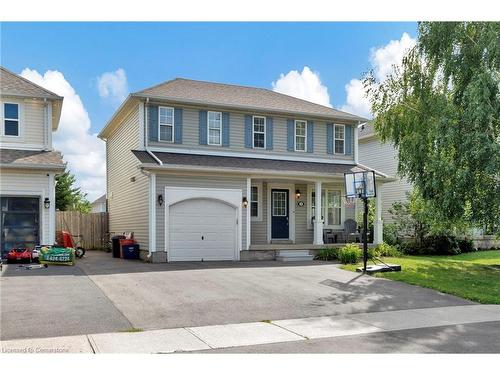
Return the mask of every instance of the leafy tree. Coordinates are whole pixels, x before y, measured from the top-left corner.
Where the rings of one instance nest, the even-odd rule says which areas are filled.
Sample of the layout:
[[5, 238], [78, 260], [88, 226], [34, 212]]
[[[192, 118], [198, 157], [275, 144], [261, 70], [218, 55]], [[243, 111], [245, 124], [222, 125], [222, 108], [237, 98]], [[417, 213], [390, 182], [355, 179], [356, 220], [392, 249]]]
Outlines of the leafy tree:
[[68, 170], [56, 177], [56, 185], [55, 189], [56, 201], [56, 210], [65, 211], [72, 210], [87, 213], [91, 211], [91, 203], [86, 199], [87, 194], [82, 192], [80, 188], [75, 186], [76, 180], [69, 170]]
[[411, 193], [407, 193], [407, 200], [404, 202], [395, 202], [389, 210], [395, 223], [398, 236], [406, 236], [413, 237], [421, 245], [427, 236], [434, 235], [450, 235], [454, 236], [466, 234], [470, 231], [470, 226], [467, 220], [462, 220], [450, 221], [438, 211], [434, 210], [430, 202], [422, 198], [421, 194], [419, 193], [418, 189], [414, 189]]
[[499, 119], [500, 104], [500, 23], [474, 22], [419, 22], [417, 44], [405, 55], [401, 67], [395, 67], [395, 71], [380, 83], [371, 71], [364, 80], [375, 118], [374, 125], [382, 140], [390, 142], [397, 147], [399, 155], [398, 173], [409, 180], [419, 191], [431, 211], [452, 222], [468, 221], [476, 225], [491, 227], [500, 222], [500, 127]]

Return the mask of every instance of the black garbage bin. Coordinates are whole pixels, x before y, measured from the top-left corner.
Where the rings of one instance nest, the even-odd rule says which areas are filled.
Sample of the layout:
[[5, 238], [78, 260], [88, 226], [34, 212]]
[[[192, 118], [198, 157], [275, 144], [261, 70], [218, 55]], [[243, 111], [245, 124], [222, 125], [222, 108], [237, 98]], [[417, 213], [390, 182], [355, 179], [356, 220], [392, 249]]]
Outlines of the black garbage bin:
[[120, 249], [121, 251], [120, 244], [120, 240], [127, 238], [123, 235], [116, 235], [111, 238], [112, 242], [112, 254], [114, 258], [120, 258]]

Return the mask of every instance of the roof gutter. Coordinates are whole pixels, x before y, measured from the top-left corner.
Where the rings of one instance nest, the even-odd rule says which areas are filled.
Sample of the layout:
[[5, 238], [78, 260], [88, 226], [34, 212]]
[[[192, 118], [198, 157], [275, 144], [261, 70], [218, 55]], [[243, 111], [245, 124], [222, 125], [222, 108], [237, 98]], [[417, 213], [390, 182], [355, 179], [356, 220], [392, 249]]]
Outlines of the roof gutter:
[[41, 164], [13, 163], [15, 164], [11, 163], [7, 164], [4, 163], [0, 164], [0, 169], [23, 169], [44, 170], [56, 170], [54, 171], [61, 170], [65, 170], [66, 166], [64, 165]]
[[[344, 179], [344, 173], [342, 172], [335, 174], [331, 174], [320, 177], [320, 173], [316, 172], [299, 171], [279, 170], [269, 169], [247, 168], [221, 167], [213, 167], [189, 165], [173, 164], [163, 165], [159, 165], [151, 163], [144, 163], [138, 166], [139, 168], [147, 170], [179, 171], [196, 172], [212, 172], [223, 173], [242, 174], [246, 175], [250, 173], [256, 175], [277, 175], [291, 177], [296, 176], [301, 177], [309, 177], [313, 179], [322, 178], [333, 178]], [[380, 172], [376, 171], [375, 172], [379, 177], [387, 182], [395, 181], [396, 179], [390, 177]], [[368, 168], [363, 166], [363, 168], [370, 169]]]

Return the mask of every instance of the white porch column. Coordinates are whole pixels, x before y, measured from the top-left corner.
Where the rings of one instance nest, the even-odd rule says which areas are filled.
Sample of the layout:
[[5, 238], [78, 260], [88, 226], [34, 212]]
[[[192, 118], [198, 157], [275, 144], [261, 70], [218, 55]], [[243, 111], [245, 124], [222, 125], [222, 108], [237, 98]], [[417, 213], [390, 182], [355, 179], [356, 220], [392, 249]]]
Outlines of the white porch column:
[[381, 217], [382, 205], [381, 183], [376, 183], [376, 189], [375, 208], [374, 229], [374, 233], [373, 240], [374, 244], [379, 244], [383, 242], [383, 222]]
[[149, 176], [149, 241], [148, 245], [149, 249], [148, 249], [150, 254], [156, 251], [156, 204], [157, 200], [156, 191], [156, 175], [152, 172]]
[[314, 228], [314, 245], [323, 245], [323, 221], [321, 217], [322, 197], [322, 181], [316, 181], [315, 186], [315, 210], [314, 217], [315, 215]]
[[[248, 203], [248, 204], [246, 208], [246, 250], [250, 250], [251, 240], [251, 178], [247, 178], [247, 183], [246, 196]], [[261, 207], [259, 207], [260, 211]]]
[[51, 245], [55, 243], [56, 237], [55, 239], [56, 210], [55, 187], [55, 173], [49, 173], [48, 176], [49, 182], [49, 186], [48, 197], [50, 201], [49, 214], [49, 228], [48, 239], [44, 243]]

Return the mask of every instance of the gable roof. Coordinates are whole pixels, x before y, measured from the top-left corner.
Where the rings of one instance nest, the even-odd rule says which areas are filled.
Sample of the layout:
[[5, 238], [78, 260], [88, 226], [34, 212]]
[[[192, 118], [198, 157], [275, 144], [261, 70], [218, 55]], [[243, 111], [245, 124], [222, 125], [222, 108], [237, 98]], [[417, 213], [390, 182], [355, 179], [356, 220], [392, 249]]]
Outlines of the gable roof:
[[353, 121], [368, 121], [364, 118], [345, 112], [273, 91], [268, 89], [202, 81], [181, 78], [177, 78], [131, 94], [134, 96], [145, 97], [169, 100], [188, 101], [199, 104], [204, 103], [214, 105], [232, 107], [257, 109], [265, 111], [299, 114], [334, 118]]
[[372, 122], [368, 122], [358, 127], [358, 138], [359, 140], [371, 138], [377, 136]]
[[47, 99], [52, 101], [52, 126], [53, 130], [56, 130], [59, 124], [62, 106], [63, 97], [60, 96], [36, 84], [25, 78], [20, 76], [1, 66], [0, 67], [0, 95], [17, 97], [30, 98]]
[[0, 67], [0, 93], [3, 95], [24, 96], [42, 98], [61, 100], [64, 98], [32, 82], [27, 79], [16, 74], [1, 66]]

